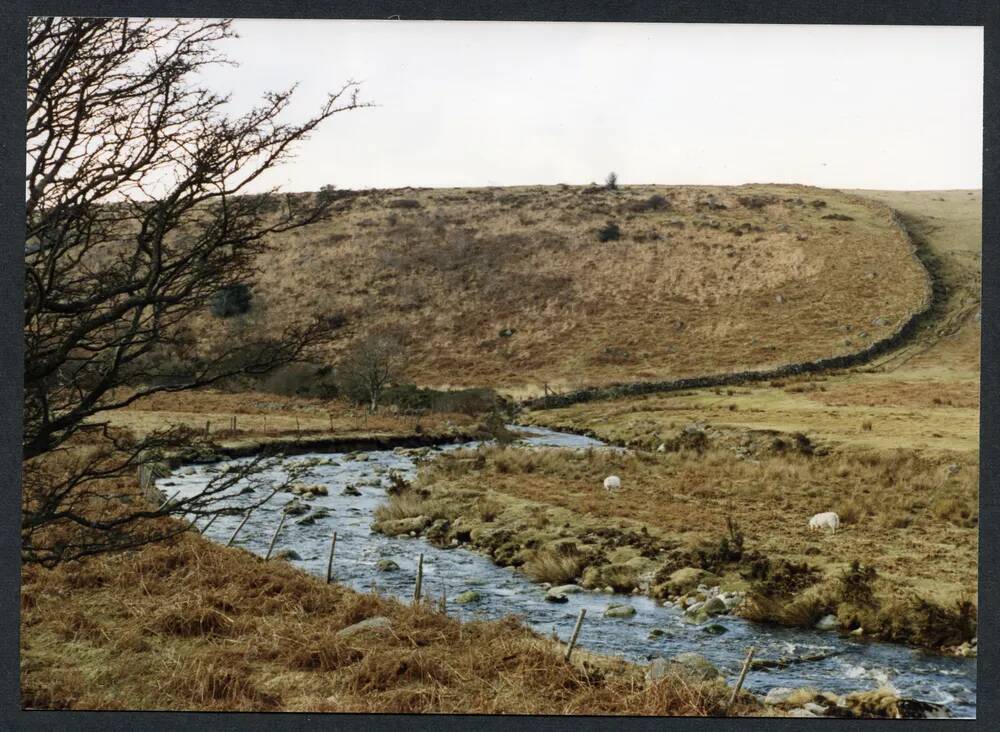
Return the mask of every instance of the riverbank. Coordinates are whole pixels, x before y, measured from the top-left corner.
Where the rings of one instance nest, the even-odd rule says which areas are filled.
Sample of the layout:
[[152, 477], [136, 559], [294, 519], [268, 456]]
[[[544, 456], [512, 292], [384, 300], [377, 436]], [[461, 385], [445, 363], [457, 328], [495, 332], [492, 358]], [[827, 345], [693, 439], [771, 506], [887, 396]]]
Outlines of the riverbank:
[[[644, 594], [683, 605], [708, 599], [697, 585], [715, 585], [747, 599], [734, 611], [752, 620], [802, 627], [823, 623], [855, 635], [940, 650], [961, 648], [963, 654], [975, 653], [971, 642], [976, 635], [976, 564], [961, 562], [961, 553], [977, 525], [963, 509], [977, 494], [973, 463], [952, 455], [958, 462], [924, 461], [911, 456], [819, 455], [793, 443], [777, 448], [768, 441], [747, 459], [711, 442], [703, 431], [689, 430], [671, 452], [489, 448], [445, 454], [423, 467], [414, 487], [393, 497], [376, 514], [375, 529], [389, 534], [413, 532], [440, 546], [468, 546], [490, 556], [498, 565], [519, 567], [537, 581]], [[881, 486], [922, 485], [918, 490], [935, 512], [929, 520], [913, 519], [909, 496], [874, 503], [871, 492]], [[833, 500], [843, 519], [843, 529], [832, 535], [811, 533], [805, 525], [808, 517]], [[623, 490], [609, 496], [600, 485], [609, 473], [622, 476]], [[907, 542], [898, 554], [885, 552], [889, 537], [906, 529]], [[927, 476], [947, 474], [947, 494], [935, 495]], [[908, 558], [925, 557], [918, 567]], [[832, 489], [847, 482], [853, 490]], [[950, 541], [949, 553], [938, 548]]]
[[[655, 684], [646, 683], [641, 667], [577, 650], [571, 664], [563, 660], [564, 647], [529, 630], [514, 619], [462, 623], [427, 604], [410, 606], [383, 596], [355, 592], [337, 584], [328, 585], [280, 560], [267, 562], [241, 549], [224, 548], [190, 533], [171, 543], [93, 559], [83, 565], [49, 570], [29, 566], [22, 573], [21, 683], [24, 707], [44, 709], [146, 709], [218, 711], [688, 715], [721, 715], [731, 690], [726, 685], [672, 674]], [[743, 694], [731, 715], [773, 714], [751, 695]]]

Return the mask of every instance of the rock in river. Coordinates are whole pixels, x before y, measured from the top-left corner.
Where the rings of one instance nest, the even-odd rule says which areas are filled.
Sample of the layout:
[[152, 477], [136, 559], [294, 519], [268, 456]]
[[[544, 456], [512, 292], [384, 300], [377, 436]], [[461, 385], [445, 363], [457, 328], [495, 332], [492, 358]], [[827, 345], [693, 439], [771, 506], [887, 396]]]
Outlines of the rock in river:
[[282, 549], [272, 555], [273, 559], [286, 560], [301, 560], [301, 556], [293, 549]]
[[557, 603], [567, 603], [569, 599], [564, 593], [557, 592], [552, 588], [545, 593], [544, 599], [548, 602]]
[[551, 588], [551, 592], [567, 595], [568, 594], [573, 594], [582, 592], [584, 590], [578, 585], [574, 584], [558, 585]]
[[636, 614], [635, 608], [629, 605], [617, 604], [611, 604], [605, 611], [604, 616], [612, 618], [630, 618]]
[[708, 615], [716, 615], [726, 613], [728, 609], [725, 602], [719, 597], [715, 596], [707, 600], [701, 609]]
[[822, 617], [816, 624], [815, 629], [824, 631], [835, 630], [839, 627], [839, 621], [836, 615], [829, 614]]
[[456, 597], [455, 602], [459, 604], [466, 604], [479, 601], [481, 597], [480, 593], [474, 590], [468, 590], [461, 593]]
[[285, 514], [290, 515], [301, 515], [306, 513], [310, 510], [308, 506], [297, 499], [292, 499], [282, 509]]
[[396, 571], [399, 570], [399, 565], [394, 561], [390, 559], [380, 559], [376, 564], [376, 570], [382, 572]]

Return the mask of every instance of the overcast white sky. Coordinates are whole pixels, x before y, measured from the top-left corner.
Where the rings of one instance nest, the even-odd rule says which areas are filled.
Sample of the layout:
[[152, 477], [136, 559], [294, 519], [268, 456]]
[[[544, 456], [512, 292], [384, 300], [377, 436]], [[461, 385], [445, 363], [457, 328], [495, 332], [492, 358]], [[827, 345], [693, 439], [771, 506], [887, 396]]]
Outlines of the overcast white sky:
[[240, 35], [222, 48], [240, 66], [207, 71], [204, 82], [215, 90], [232, 92], [234, 111], [250, 106], [265, 91], [301, 82], [289, 119], [307, 115], [348, 78], [363, 82], [362, 98], [380, 106], [336, 115], [299, 148], [299, 156], [257, 186], [279, 185], [286, 190], [314, 190], [327, 183], [342, 188], [588, 183], [616, 170], [621, 183], [704, 184], [790, 182], [842, 188], [927, 189], [981, 187], [983, 35], [982, 28], [651, 24], [506, 23], [417, 21], [240, 20], [234, 25]]

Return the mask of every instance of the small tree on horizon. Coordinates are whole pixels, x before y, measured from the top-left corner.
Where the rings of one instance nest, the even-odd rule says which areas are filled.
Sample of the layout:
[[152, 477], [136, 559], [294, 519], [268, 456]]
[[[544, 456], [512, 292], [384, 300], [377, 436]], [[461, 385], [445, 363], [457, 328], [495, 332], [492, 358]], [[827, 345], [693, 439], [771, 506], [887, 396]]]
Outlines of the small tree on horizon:
[[605, 185], [607, 189], [612, 190], [617, 189], [618, 176], [614, 171], [610, 172], [606, 178]]

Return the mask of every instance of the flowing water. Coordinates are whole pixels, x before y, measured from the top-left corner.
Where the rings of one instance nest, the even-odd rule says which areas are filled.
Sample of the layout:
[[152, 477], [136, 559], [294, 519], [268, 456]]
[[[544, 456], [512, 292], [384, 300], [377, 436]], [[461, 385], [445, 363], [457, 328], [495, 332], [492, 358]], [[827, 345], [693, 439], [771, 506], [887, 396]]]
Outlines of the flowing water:
[[[588, 609], [578, 644], [592, 651], [642, 663], [653, 657], [694, 651], [708, 658], [732, 683], [750, 645], [756, 646], [758, 660], [833, 654], [821, 660], [797, 662], [783, 668], [753, 670], [743, 687], [760, 694], [772, 688], [810, 686], [839, 693], [890, 686], [906, 697], [944, 704], [952, 717], [974, 717], [976, 701], [976, 660], [947, 657], [900, 645], [864, 641], [829, 632], [761, 625], [723, 614], [713, 620], [727, 630], [720, 635], [709, 635], [703, 626], [686, 623], [681, 612], [643, 596], [585, 592], [569, 595], [567, 604], [546, 603], [543, 589], [517, 570], [495, 566], [489, 558], [462, 548], [439, 549], [420, 538], [383, 536], [370, 530], [374, 509], [386, 499], [385, 485], [392, 470], [409, 479], [417, 474], [413, 456], [389, 451], [372, 451], [363, 462], [341, 453], [309, 454], [288, 457], [262, 477], [282, 481], [285, 467], [308, 461], [325, 461], [311, 468], [307, 483], [327, 485], [330, 494], [310, 500], [312, 507], [326, 507], [331, 514], [312, 525], [300, 525], [288, 516], [274, 549], [293, 548], [302, 558], [292, 563], [313, 574], [325, 575], [332, 531], [338, 532], [332, 577], [361, 592], [373, 589], [406, 600], [412, 598], [418, 555], [424, 554], [423, 591], [436, 599], [445, 593], [449, 613], [465, 619], [491, 619], [514, 613], [539, 632], [568, 639], [580, 608]], [[253, 512], [234, 544], [264, 556], [284, 505], [291, 497], [283, 492]], [[166, 494], [195, 495], [229, 463], [183, 467], [158, 484]], [[616, 449], [588, 437], [518, 426], [529, 446]], [[219, 515], [204, 535], [225, 544], [242, 519], [239, 515]], [[604, 618], [602, 613], [610, 603], [629, 603], [638, 612], [629, 619]], [[230, 506], [247, 505], [264, 497], [261, 491], [225, 499]], [[455, 604], [456, 595], [471, 588], [481, 594], [478, 601], [463, 605]], [[398, 571], [377, 571], [376, 562], [389, 558], [399, 565]], [[472, 443], [434, 447], [429, 456], [451, 450], [476, 446]], [[357, 487], [361, 496], [341, 495], [348, 484]], [[664, 631], [660, 637], [649, 638], [653, 628]]]

